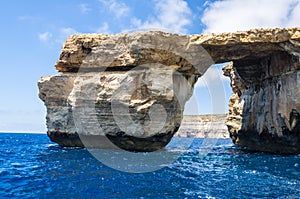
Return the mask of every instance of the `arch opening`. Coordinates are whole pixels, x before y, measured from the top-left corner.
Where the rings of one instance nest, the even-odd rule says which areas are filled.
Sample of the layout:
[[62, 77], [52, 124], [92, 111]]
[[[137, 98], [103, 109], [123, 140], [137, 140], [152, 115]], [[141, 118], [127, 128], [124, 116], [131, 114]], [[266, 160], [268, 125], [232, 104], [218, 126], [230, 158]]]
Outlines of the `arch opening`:
[[230, 84], [230, 79], [223, 75], [222, 68], [228, 65], [231, 62], [223, 62], [225, 63], [215, 64], [211, 65], [203, 75], [204, 76], [199, 77], [197, 81], [194, 86], [193, 94], [190, 98], [185, 105], [182, 123], [180, 128], [176, 135], [179, 137], [198, 138], [229, 138], [229, 135], [225, 121], [229, 110], [228, 105], [229, 99], [232, 93], [232, 90]]

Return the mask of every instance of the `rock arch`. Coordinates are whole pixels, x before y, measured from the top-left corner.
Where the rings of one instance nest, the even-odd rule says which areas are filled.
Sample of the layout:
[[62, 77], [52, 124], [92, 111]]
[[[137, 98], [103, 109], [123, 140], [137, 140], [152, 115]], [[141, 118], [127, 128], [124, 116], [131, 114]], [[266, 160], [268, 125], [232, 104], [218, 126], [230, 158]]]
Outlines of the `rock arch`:
[[[114, 35], [84, 34], [70, 36], [64, 44], [60, 57], [56, 64], [56, 68], [61, 74], [42, 78], [39, 82], [39, 96], [44, 102], [47, 108], [47, 122], [48, 134], [51, 140], [65, 146], [83, 146], [88, 143], [89, 147], [104, 147], [111, 144], [101, 142], [102, 138], [109, 139], [117, 146], [127, 150], [138, 151], [151, 151], [160, 149], [167, 144], [178, 129], [181, 123], [184, 105], [193, 92], [193, 86], [199, 77], [214, 63], [231, 62], [224, 70], [224, 74], [230, 77], [233, 94], [229, 103], [229, 114], [226, 122], [231, 138], [235, 144], [254, 150], [281, 153], [300, 153], [300, 87], [300, 28], [289, 29], [261, 29], [232, 33], [200, 35], [180, 35], [156, 31]], [[115, 101], [116, 108], [114, 113], [111, 107]], [[83, 144], [84, 139], [90, 140]]]

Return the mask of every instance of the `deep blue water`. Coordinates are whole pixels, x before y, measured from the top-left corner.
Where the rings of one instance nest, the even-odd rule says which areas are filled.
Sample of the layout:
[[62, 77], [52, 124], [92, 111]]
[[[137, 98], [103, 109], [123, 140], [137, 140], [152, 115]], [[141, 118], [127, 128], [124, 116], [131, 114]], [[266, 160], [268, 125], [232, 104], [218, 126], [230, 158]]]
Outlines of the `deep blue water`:
[[[164, 154], [172, 154], [180, 152], [181, 156], [173, 163], [153, 172], [141, 173], [129, 173], [116, 170], [104, 165], [91, 155], [87, 149], [63, 148], [49, 141], [48, 136], [41, 134], [8, 134], [0, 133], [0, 198], [300, 198], [300, 155], [286, 156], [258, 153], [251, 153], [242, 151], [231, 144], [230, 140], [219, 139], [212, 149], [203, 144], [204, 139], [194, 139], [189, 149], [180, 149], [168, 146]], [[177, 147], [187, 140], [182, 138], [178, 138], [173, 141]], [[206, 146], [209, 150], [207, 154], [203, 152]]]

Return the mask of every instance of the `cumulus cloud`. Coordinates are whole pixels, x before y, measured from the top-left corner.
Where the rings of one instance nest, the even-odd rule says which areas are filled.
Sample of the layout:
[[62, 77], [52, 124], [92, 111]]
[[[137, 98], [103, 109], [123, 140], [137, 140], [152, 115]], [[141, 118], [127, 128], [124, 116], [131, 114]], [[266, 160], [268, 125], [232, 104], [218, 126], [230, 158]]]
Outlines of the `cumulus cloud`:
[[222, 82], [223, 83], [229, 83], [229, 78], [224, 76], [220, 69], [216, 68], [218, 67], [211, 66], [205, 73], [197, 82], [195, 86], [198, 87], [208, 87], [206, 86], [211, 85]]
[[119, 17], [127, 16], [129, 14], [130, 10], [130, 8], [123, 2], [115, 0], [100, 0], [98, 1], [107, 8], [108, 8], [109, 11], [114, 14], [116, 18], [121, 18]]
[[226, 113], [227, 109], [228, 98], [226, 94], [226, 88], [229, 84], [229, 78], [222, 75], [221, 67], [227, 64], [217, 64], [211, 66], [205, 73], [202, 77], [200, 77], [195, 85], [194, 89], [194, 93], [191, 99], [186, 103], [185, 110], [184, 114], [212, 114]]
[[229, 32], [241, 30], [246, 30], [256, 28], [273, 28], [277, 27], [300, 26], [300, 0], [231, 0], [220, 0], [213, 2], [207, 2], [206, 4], [207, 8], [205, 10], [201, 19], [202, 23], [207, 27], [203, 32], [209, 33], [213, 32], [217, 33], [224, 32]]
[[45, 32], [38, 35], [39, 40], [48, 44], [49, 45], [60, 44], [64, 42], [69, 35], [80, 33], [74, 29], [69, 27], [64, 27], [66, 28], [59, 28], [58, 31], [53, 32], [55, 33]]
[[74, 34], [78, 34], [79, 32], [73, 28], [69, 27], [63, 27], [65, 28], [60, 28], [58, 33], [57, 34], [56, 38], [54, 42], [59, 44], [64, 43], [67, 37]]
[[161, 29], [170, 31], [178, 33], [186, 33], [187, 31], [186, 26], [191, 24], [191, 15], [192, 13], [186, 1], [182, 0], [155, 0], [155, 6], [154, 10], [155, 12], [155, 16], [149, 16], [147, 20], [145, 21], [141, 21], [143, 20], [137, 18], [133, 18], [131, 19], [131, 23], [135, 28], [148, 30], [151, 29]]
[[105, 21], [102, 25], [102, 26], [99, 27], [96, 31], [96, 33], [100, 33], [107, 34], [111, 33], [109, 27], [108, 23], [106, 22]]
[[69, 27], [66, 28], [61, 28], [60, 31], [62, 35], [63, 36], [67, 36], [78, 33], [79, 32], [74, 29]]
[[22, 21], [27, 21], [34, 22], [40, 20], [39, 18], [33, 16], [27, 15], [23, 15], [25, 16], [19, 16], [17, 19], [17, 20]]
[[292, 8], [290, 12], [290, 14], [287, 21], [287, 26], [289, 27], [293, 27], [300, 26], [300, 0], [294, 2], [298, 2], [294, 4], [296, 6], [291, 6]]
[[91, 11], [91, 9], [89, 5], [87, 4], [79, 4], [78, 7], [80, 11], [82, 14], [86, 14]]
[[38, 36], [39, 40], [45, 42], [49, 41], [52, 37], [53, 35], [49, 32], [43, 32], [45, 33], [38, 34]]

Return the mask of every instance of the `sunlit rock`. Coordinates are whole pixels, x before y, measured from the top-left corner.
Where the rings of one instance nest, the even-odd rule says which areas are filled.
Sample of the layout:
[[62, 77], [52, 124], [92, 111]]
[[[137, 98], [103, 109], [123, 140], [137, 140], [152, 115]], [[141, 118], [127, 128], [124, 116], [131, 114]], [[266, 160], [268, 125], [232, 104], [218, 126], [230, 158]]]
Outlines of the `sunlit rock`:
[[229, 114], [226, 122], [231, 138], [235, 144], [252, 150], [282, 153], [300, 153], [300, 86], [300, 28], [289, 29], [261, 29], [232, 33], [196, 35], [180, 35], [156, 31], [114, 35], [92, 34], [82, 34], [70, 36], [64, 45], [59, 59], [56, 64], [56, 68], [61, 74], [42, 78], [39, 82], [39, 96], [44, 101], [47, 108], [47, 122], [48, 134], [51, 140], [65, 146], [98, 147], [112, 147], [116, 146], [130, 151], [153, 151], [163, 148], [177, 131], [181, 125], [184, 105], [193, 93], [193, 87], [197, 80], [214, 63], [232, 62], [222, 70], [230, 77], [233, 93], [229, 103]]

